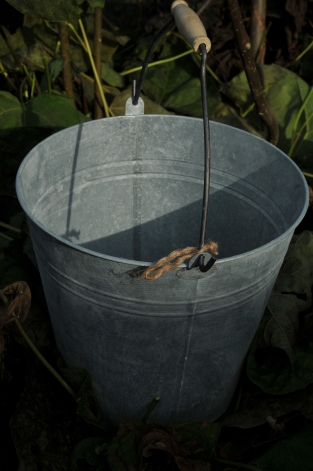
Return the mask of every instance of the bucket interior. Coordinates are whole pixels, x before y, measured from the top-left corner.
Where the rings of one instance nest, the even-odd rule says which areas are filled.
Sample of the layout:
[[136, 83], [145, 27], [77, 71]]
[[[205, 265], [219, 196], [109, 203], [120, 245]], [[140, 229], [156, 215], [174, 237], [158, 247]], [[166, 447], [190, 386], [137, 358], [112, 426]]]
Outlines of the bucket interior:
[[[52, 136], [33, 149], [19, 171], [17, 186], [19, 197], [29, 217], [40, 222], [48, 231], [84, 248], [103, 254], [132, 260], [152, 262], [178, 248], [199, 244], [203, 183], [203, 127], [200, 119], [166, 116], [140, 116], [106, 119], [73, 127]], [[297, 222], [302, 215], [307, 197], [303, 177], [293, 162], [280, 151], [266, 142], [240, 130], [217, 123], [211, 123], [211, 178], [207, 237], [219, 243], [219, 258], [234, 256], [260, 247], [283, 234]]]

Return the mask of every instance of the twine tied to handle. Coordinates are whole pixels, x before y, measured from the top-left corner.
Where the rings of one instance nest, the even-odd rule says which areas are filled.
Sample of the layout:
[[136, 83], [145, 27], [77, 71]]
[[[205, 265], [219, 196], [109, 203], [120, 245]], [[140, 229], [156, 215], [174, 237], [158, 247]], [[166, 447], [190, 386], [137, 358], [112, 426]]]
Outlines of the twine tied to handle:
[[175, 250], [165, 257], [161, 258], [158, 262], [146, 268], [144, 272], [140, 276], [140, 278], [144, 278], [147, 280], [155, 280], [162, 276], [164, 272], [170, 271], [176, 269], [180, 265], [187, 259], [191, 258], [195, 255], [200, 254], [204, 252], [209, 252], [213, 255], [218, 255], [218, 244], [212, 241], [208, 241], [200, 250], [198, 247], [188, 247], [181, 249]]

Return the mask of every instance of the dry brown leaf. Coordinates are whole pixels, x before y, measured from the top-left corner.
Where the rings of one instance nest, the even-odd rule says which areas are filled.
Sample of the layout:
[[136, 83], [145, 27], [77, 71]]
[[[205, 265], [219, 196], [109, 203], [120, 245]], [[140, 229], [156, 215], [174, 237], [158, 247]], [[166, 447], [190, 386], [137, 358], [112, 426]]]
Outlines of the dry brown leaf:
[[21, 282], [16, 282], [6, 287], [2, 290], [0, 290], [0, 296], [4, 302], [4, 295], [8, 301], [8, 304], [0, 308], [0, 355], [5, 349], [5, 345], [6, 341], [4, 329], [9, 323], [13, 322], [15, 318], [12, 314], [14, 313], [16, 317], [22, 321], [26, 318], [30, 308], [31, 300], [31, 293], [29, 288], [26, 282], [20, 281]]
[[4, 288], [1, 292], [3, 294], [8, 298], [8, 304], [5, 309], [1, 311], [2, 313], [0, 322], [6, 324], [15, 319], [12, 315], [14, 313], [21, 322], [26, 319], [30, 308], [31, 302], [31, 293], [27, 283], [23, 281], [12, 283], [12, 284]]
[[151, 456], [150, 449], [156, 449], [164, 451], [172, 455], [180, 471], [210, 471], [210, 464], [203, 461], [196, 460], [187, 458], [195, 455], [195, 449], [199, 449], [199, 447], [194, 440], [190, 440], [182, 445], [177, 442], [177, 437], [174, 437], [173, 433], [170, 427], [165, 427], [149, 424], [150, 430], [143, 434], [138, 448], [139, 456], [147, 458]]

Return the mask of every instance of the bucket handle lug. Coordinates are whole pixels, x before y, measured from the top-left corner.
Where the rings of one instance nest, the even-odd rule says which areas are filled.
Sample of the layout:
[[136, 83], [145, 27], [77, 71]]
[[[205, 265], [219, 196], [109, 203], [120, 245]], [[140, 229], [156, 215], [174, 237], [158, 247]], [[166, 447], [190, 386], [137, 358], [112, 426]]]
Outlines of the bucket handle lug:
[[[209, 253], [209, 252], [199, 254], [195, 259], [194, 257], [189, 261], [191, 262], [186, 269], [187, 270], [198, 267], [201, 272], [204, 273], [208, 272], [212, 267], [216, 261], [216, 257]], [[211, 255], [211, 259], [205, 264], [205, 255]]]

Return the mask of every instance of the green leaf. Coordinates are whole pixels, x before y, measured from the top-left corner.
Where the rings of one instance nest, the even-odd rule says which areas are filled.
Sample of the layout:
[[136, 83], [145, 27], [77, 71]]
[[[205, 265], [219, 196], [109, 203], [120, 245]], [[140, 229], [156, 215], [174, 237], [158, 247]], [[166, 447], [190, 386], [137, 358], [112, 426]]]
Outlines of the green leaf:
[[82, 458], [88, 461], [89, 464], [94, 466], [99, 465], [102, 459], [95, 451], [96, 447], [103, 445], [104, 441], [105, 441], [104, 437], [90, 437], [92, 438], [87, 438], [83, 440], [76, 445], [70, 458], [70, 463], [71, 471], [78, 471], [82, 468], [78, 467], [77, 460], [82, 459]]
[[[287, 154], [289, 152], [292, 142], [297, 132], [306, 121], [307, 123], [306, 127], [299, 144], [297, 146], [293, 155], [299, 156], [311, 153], [313, 138], [313, 95], [307, 103], [296, 130], [294, 130], [295, 121], [302, 105], [310, 90], [309, 85], [297, 75], [289, 70], [276, 65], [258, 65], [258, 70], [260, 74], [263, 87], [270, 106], [278, 123], [280, 131], [279, 143], [276, 145]], [[222, 87], [221, 91], [236, 104], [242, 112], [246, 111], [253, 102], [245, 73], [246, 72], [242, 72]], [[255, 120], [256, 114], [255, 110], [247, 116]], [[308, 121], [311, 115], [312, 119]]]
[[[50, 61], [49, 64], [49, 70], [51, 82], [54, 82], [59, 75], [63, 69], [65, 60], [62, 56], [58, 58]], [[41, 91], [43, 91], [47, 90], [47, 83], [46, 74], [44, 74], [41, 81], [40, 85]]]
[[249, 120], [238, 115], [234, 108], [227, 104], [222, 102], [217, 104], [212, 120], [218, 122], [241, 129], [247, 132], [249, 132], [259, 137], [264, 138], [267, 136], [249, 122]]
[[52, 82], [56, 80], [56, 79], [59, 75], [63, 69], [65, 60], [63, 57], [59, 57], [59, 58], [53, 60], [49, 62], [49, 67], [50, 77]]
[[176, 61], [170, 62], [157, 66], [148, 69], [143, 86], [143, 90], [146, 95], [158, 104], [163, 104], [178, 87], [187, 82], [192, 76], [183, 68], [177, 65]]
[[102, 63], [101, 66], [101, 70], [102, 78], [105, 82], [114, 87], [123, 87], [124, 85], [124, 80], [123, 76], [122, 76], [116, 72], [114, 70], [104, 63]]
[[295, 346], [294, 353], [293, 370], [287, 357], [279, 354], [279, 352], [272, 349], [257, 349], [256, 341], [254, 341], [250, 349], [247, 361], [247, 370], [249, 378], [253, 383], [257, 385], [265, 392], [276, 395], [285, 394], [305, 388], [308, 384], [313, 383], [313, 342], [308, 348]]
[[238, 411], [235, 413], [228, 411], [220, 420], [222, 426], [244, 428], [242, 429], [251, 428], [266, 423], [268, 416], [278, 418], [294, 411], [298, 411], [310, 420], [313, 420], [313, 384], [309, 385], [305, 388], [291, 393], [277, 396], [266, 394], [250, 382], [244, 382], [244, 387]]
[[[177, 113], [202, 118], [203, 114], [202, 106], [201, 83], [198, 78], [191, 78], [189, 81], [177, 88], [163, 104], [166, 107], [172, 109]], [[221, 100], [220, 95], [217, 89], [216, 84], [212, 78], [208, 77], [207, 78], [208, 107], [210, 116], [214, 116]]]
[[0, 130], [5, 129], [10, 129], [23, 126], [22, 117], [22, 112], [23, 112], [21, 103], [13, 95], [8, 92], [0, 91]]
[[[110, 109], [114, 117], [115, 116], [125, 116], [125, 105], [127, 100], [131, 95], [130, 89], [122, 91], [118, 96], [116, 96], [111, 104]], [[141, 95], [145, 105], [145, 109], [144, 110], [145, 114], [173, 114], [161, 106], [151, 100], [147, 97]]]
[[[202, 117], [202, 109], [201, 86], [199, 78], [195, 78], [184, 68], [177, 65], [175, 61], [148, 69], [147, 75], [143, 87], [144, 92], [155, 102], [180, 114], [198, 117]], [[220, 96], [214, 81], [211, 77], [207, 77], [207, 82], [209, 99], [208, 102], [210, 115], [214, 114], [217, 106], [221, 101]]]
[[263, 471], [312, 471], [313, 455], [313, 424], [310, 424], [309, 426], [289, 437], [277, 443], [252, 461], [251, 464], [257, 465]]
[[283, 349], [287, 354], [292, 365], [293, 365], [294, 357], [293, 346], [295, 341], [298, 328], [298, 310], [294, 303], [294, 301], [286, 296], [282, 295], [271, 295], [267, 308], [268, 316], [266, 316], [266, 326], [264, 329], [264, 339], [266, 344]]
[[55, 22], [62, 21], [70, 21], [81, 17], [87, 14], [94, 12], [94, 8], [98, 7], [103, 8], [104, 4], [104, 0], [54, 0], [53, 2], [49, 1], [33, 0], [7, 0], [11, 5], [23, 14], [29, 14], [35, 17]]
[[[285, 394], [305, 387], [313, 381], [313, 344], [299, 340], [306, 338], [303, 326], [301, 328], [302, 335], [298, 335], [299, 321], [299, 313], [305, 311], [310, 307], [312, 299], [311, 291], [313, 284], [313, 233], [306, 231], [298, 236], [293, 237], [269, 301], [264, 315], [249, 352], [247, 362], [247, 372], [250, 380], [259, 386], [266, 392], [270, 394]], [[281, 353], [283, 350], [287, 356]]]
[[25, 115], [25, 125], [28, 126], [55, 127], [68, 127], [80, 123], [80, 118], [78, 112], [73, 103], [70, 99], [54, 94], [42, 93], [27, 104]]
[[[3, 26], [2, 27], [7, 38], [7, 40], [11, 47], [15, 51], [22, 51], [26, 50], [30, 43], [26, 42], [24, 36], [24, 32], [22, 28], [18, 28], [15, 32], [11, 34], [9, 30]], [[16, 62], [12, 56], [8, 47], [1, 34], [0, 36], [0, 52], [1, 62], [9, 68], [13, 68], [17, 66]]]

